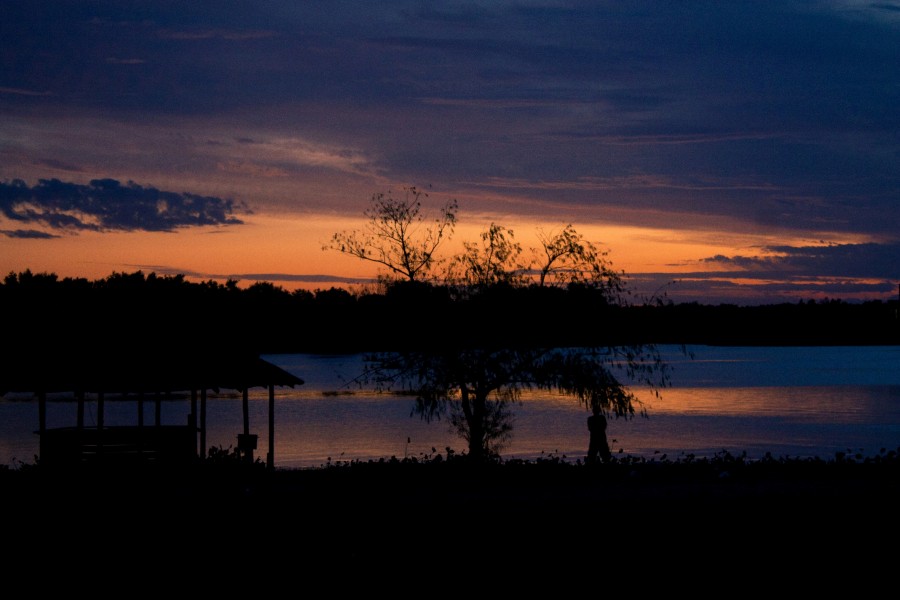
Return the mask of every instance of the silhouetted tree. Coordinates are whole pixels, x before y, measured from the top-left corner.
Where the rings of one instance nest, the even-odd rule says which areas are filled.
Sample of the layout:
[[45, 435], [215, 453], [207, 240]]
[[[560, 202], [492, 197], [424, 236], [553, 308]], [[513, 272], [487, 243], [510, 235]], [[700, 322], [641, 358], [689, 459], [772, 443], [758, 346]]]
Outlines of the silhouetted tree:
[[388, 278], [398, 277], [410, 281], [426, 281], [437, 262], [435, 252], [442, 243], [451, 236], [456, 222], [457, 201], [451, 199], [440, 208], [439, 214], [429, 225], [425, 225], [426, 217], [422, 213], [422, 202], [428, 195], [415, 187], [405, 187], [402, 198], [395, 198], [391, 192], [373, 194], [371, 204], [365, 211], [368, 222], [363, 230], [336, 232], [324, 249], [336, 250], [388, 268]]
[[622, 274], [614, 270], [607, 251], [600, 250], [596, 245], [586, 239], [569, 223], [561, 231], [551, 234], [539, 232], [538, 237], [542, 247], [534, 251], [539, 286], [551, 285], [564, 286], [586, 284], [590, 287], [601, 288], [611, 297], [617, 297], [625, 290]]
[[[477, 242], [465, 242], [463, 253], [450, 259], [444, 280], [460, 292], [457, 299], [478, 303], [492, 312], [473, 315], [465, 311], [431, 314], [412, 323], [393, 320], [395, 326], [415, 327], [423, 337], [433, 336], [437, 339], [407, 339], [400, 350], [368, 353], [362, 379], [383, 387], [400, 386], [417, 397], [414, 411], [427, 420], [447, 416], [453, 429], [467, 442], [469, 457], [478, 460], [497, 456], [513, 430], [511, 406], [527, 390], [546, 390], [569, 395], [593, 411], [627, 419], [637, 413], [647, 415], [628, 386], [638, 383], [648, 384], [655, 394], [668, 383], [668, 374], [655, 346], [648, 344], [558, 347], [511, 330], [515, 327], [542, 328], [545, 323], [535, 320], [516, 323], [514, 319], [525, 311], [513, 301], [513, 291], [530, 287], [573, 285], [594, 290], [601, 306], [621, 304], [624, 286], [621, 276], [612, 269], [605, 255], [568, 225], [558, 235], [541, 235], [542, 251], [537, 269], [521, 263], [522, 248], [511, 230], [493, 222]], [[377, 234], [336, 234], [331, 247], [384, 265], [413, 282], [433, 265], [433, 251], [441, 234], [426, 235], [428, 252], [409, 252], [411, 225], [419, 210], [418, 197], [399, 203], [388, 197], [375, 195], [375, 211], [366, 213]], [[452, 212], [443, 211], [455, 224], [455, 204]], [[537, 283], [530, 277], [537, 272]], [[541, 314], [544, 320], [554, 315]]]
[[514, 240], [514, 231], [493, 223], [480, 235], [480, 242], [464, 242], [464, 251], [451, 259], [446, 277], [448, 281], [469, 289], [480, 289], [497, 285], [527, 285], [525, 272], [526, 268], [518, 261], [522, 252], [522, 246]]

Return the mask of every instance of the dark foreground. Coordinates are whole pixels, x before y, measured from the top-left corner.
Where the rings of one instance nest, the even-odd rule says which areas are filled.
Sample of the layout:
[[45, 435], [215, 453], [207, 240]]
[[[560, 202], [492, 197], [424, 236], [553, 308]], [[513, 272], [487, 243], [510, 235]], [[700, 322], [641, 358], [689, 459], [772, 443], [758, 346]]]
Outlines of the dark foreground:
[[710, 597], [782, 596], [829, 597], [838, 592], [864, 598], [879, 597], [894, 586], [900, 536], [900, 460], [894, 452], [873, 459], [745, 462], [731, 457], [674, 463], [616, 461], [594, 467], [547, 462], [494, 464], [477, 467], [459, 461], [362, 463], [311, 470], [268, 471], [261, 465], [203, 463], [182, 471], [151, 469], [99, 469], [77, 473], [53, 473], [34, 467], [0, 472], [0, 512], [3, 516], [2, 564], [9, 583], [70, 596], [73, 590], [86, 588], [111, 597], [237, 597], [254, 594], [344, 598], [351, 595], [421, 597], [571, 597], [589, 594], [639, 596], [665, 594]]
[[341, 565], [402, 565], [411, 561], [448, 567], [455, 561], [487, 561], [496, 567], [537, 561], [544, 564], [655, 561], [725, 565], [764, 558], [774, 568], [800, 560], [843, 562], [853, 555], [865, 559], [868, 569], [895, 558], [900, 539], [900, 461], [894, 451], [872, 458], [747, 461], [729, 456], [673, 463], [623, 460], [597, 466], [573, 465], [554, 461], [510, 462], [474, 467], [462, 460], [423, 463], [394, 461], [359, 463], [309, 470], [267, 470], [260, 464], [203, 464], [183, 471], [102, 469], [74, 473], [46, 472], [37, 466], [0, 472], [0, 501], [8, 526], [19, 536], [6, 547], [71, 560], [123, 560], [130, 556], [163, 557], [168, 561], [211, 559], [272, 565], [289, 563], [311, 569]]

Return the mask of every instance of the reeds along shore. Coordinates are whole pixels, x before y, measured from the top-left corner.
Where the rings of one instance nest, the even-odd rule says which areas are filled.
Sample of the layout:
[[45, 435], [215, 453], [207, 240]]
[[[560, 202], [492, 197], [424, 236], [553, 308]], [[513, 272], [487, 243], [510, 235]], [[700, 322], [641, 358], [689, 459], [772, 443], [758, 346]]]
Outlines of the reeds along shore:
[[179, 468], [151, 466], [67, 469], [42, 468], [39, 463], [0, 469], [0, 481], [7, 495], [40, 498], [41, 494], [51, 494], [61, 486], [71, 486], [81, 498], [103, 497], [111, 491], [134, 495], [133, 500], [152, 499], [159, 494], [224, 499], [237, 494], [243, 501], [276, 500], [281, 497], [303, 502], [322, 501], [324, 510], [331, 503], [359, 500], [361, 491], [369, 503], [384, 500], [386, 504], [409, 495], [426, 494], [457, 502], [468, 496], [498, 496], [523, 503], [618, 498], [631, 501], [684, 500], [763, 498], [770, 493], [784, 499], [850, 499], [854, 496], [900, 499], [900, 450], [883, 450], [874, 456], [842, 452], [831, 458], [797, 458], [768, 456], [760, 460], [723, 452], [713, 457], [646, 458], [617, 455], [605, 463], [593, 465], [553, 457], [534, 460], [497, 460], [474, 464], [464, 454], [342, 462], [309, 469], [269, 469], [258, 459], [250, 464], [228, 451], [211, 452], [206, 460]]

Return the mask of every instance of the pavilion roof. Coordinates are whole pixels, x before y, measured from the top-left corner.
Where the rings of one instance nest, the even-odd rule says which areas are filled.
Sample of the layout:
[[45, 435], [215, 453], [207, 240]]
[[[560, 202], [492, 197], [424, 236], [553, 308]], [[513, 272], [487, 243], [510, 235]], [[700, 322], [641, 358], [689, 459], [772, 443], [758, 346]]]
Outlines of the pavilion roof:
[[139, 348], [129, 347], [79, 348], [76, 344], [71, 347], [49, 349], [21, 348], [18, 352], [5, 347], [0, 365], [0, 393], [17, 392], [155, 393], [210, 389], [227, 389], [242, 390], [254, 387], [283, 386], [293, 387], [305, 383], [302, 379], [252, 353], [212, 349], [196, 350]]

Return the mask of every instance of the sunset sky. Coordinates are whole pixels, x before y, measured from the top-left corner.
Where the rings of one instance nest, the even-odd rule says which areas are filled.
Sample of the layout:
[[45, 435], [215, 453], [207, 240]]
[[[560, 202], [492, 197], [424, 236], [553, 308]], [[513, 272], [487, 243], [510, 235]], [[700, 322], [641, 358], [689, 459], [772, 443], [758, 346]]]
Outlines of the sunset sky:
[[460, 223], [451, 242], [473, 241], [492, 221], [511, 228], [524, 247], [536, 243], [535, 235], [571, 225], [608, 252], [614, 267], [625, 271], [633, 291], [646, 297], [662, 290], [674, 301], [751, 304], [817, 299], [896, 299], [900, 280], [900, 2], [888, 1], [478, 1], [455, 2], [310, 0], [153, 2], [0, 0], [0, 274], [29, 270], [67, 277], [102, 278], [114, 272], [183, 273], [193, 280], [269, 281], [289, 289], [355, 285], [378, 273], [373, 265], [321, 248], [336, 231], [361, 228], [371, 195], [415, 186], [429, 193], [426, 209], [457, 199]]

